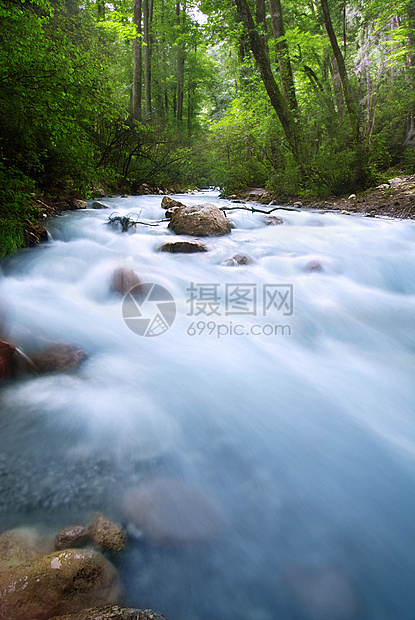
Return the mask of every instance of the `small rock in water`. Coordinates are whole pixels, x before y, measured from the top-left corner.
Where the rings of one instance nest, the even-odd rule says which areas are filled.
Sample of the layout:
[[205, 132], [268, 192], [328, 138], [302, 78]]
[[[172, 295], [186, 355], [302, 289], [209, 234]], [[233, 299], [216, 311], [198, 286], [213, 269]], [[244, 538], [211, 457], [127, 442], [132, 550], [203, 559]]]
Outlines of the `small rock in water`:
[[91, 538], [90, 532], [88, 528], [84, 526], [78, 525], [65, 528], [58, 533], [55, 539], [55, 550], [62, 550], [72, 548], [79, 548], [84, 546], [90, 542]]
[[318, 260], [312, 260], [308, 262], [307, 262], [305, 266], [304, 267], [305, 271], [310, 272], [308, 273], [315, 272], [321, 272], [324, 270], [322, 262]]
[[131, 289], [134, 287], [138, 287], [135, 293], [138, 293], [141, 282], [137, 274], [131, 269], [127, 267], [120, 267], [115, 270], [112, 275], [111, 282], [111, 289], [115, 292], [124, 295]]
[[108, 209], [109, 207], [103, 203], [98, 201], [94, 201], [91, 206], [93, 210], [94, 209]]
[[35, 355], [31, 358], [36, 370], [39, 372], [46, 372], [68, 370], [74, 370], [79, 367], [79, 366], [86, 357], [86, 354], [78, 347], [73, 344], [53, 344], [42, 352]]
[[100, 515], [90, 524], [89, 529], [91, 539], [94, 545], [107, 551], [116, 552], [121, 551], [125, 546], [125, 535], [121, 527], [120, 527], [104, 516]]
[[286, 575], [286, 582], [289, 589], [306, 616], [318, 620], [353, 620], [356, 616], [359, 607], [356, 592], [347, 577], [337, 568], [330, 567], [324, 568], [301, 567], [291, 569]]
[[73, 199], [73, 204], [76, 209], [85, 209], [87, 208], [87, 204], [84, 200], [78, 199]]
[[241, 254], [237, 254], [227, 260], [225, 264], [228, 266], [235, 266], [248, 265], [253, 263], [252, 259], [245, 255]]
[[175, 253], [188, 253], [207, 252], [208, 248], [203, 244], [199, 242], [183, 241], [175, 241], [171, 242], [166, 242], [161, 245], [159, 249], [164, 252]]
[[145, 483], [125, 495], [123, 503], [126, 515], [136, 526], [143, 530], [143, 535], [156, 545], [196, 543], [210, 539], [219, 533], [222, 525], [222, 515], [220, 509], [213, 499], [201, 491], [179, 480], [168, 478], [158, 478]]
[[276, 216], [268, 215], [266, 218], [266, 224], [269, 226], [275, 226], [284, 224], [284, 220], [283, 219]]

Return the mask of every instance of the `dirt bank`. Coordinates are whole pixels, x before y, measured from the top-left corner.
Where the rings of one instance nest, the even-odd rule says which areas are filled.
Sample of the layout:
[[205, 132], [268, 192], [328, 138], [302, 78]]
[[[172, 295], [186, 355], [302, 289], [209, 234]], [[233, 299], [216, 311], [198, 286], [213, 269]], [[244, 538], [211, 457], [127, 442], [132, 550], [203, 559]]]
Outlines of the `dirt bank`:
[[[287, 206], [322, 209], [327, 210], [344, 211], [350, 213], [360, 213], [367, 216], [387, 216], [397, 218], [404, 218], [415, 219], [415, 175], [406, 175], [392, 178], [382, 185], [347, 197], [333, 197], [322, 199], [294, 199], [282, 203]], [[260, 202], [267, 205], [282, 204], [281, 199], [260, 188], [250, 188], [229, 198]]]

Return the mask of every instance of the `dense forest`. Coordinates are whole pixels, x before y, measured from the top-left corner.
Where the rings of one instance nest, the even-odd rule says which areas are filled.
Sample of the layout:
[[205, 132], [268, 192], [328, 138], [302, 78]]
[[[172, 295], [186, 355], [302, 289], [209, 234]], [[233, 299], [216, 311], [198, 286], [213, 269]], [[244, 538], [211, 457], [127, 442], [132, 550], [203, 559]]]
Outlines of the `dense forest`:
[[162, 0], [0, 0], [0, 215], [2, 256], [23, 243], [24, 222], [37, 217], [34, 197], [69, 195], [87, 197], [103, 186], [105, 191], [139, 193], [145, 188], [182, 189], [188, 187], [214, 185], [229, 193], [249, 186], [266, 187], [280, 197], [339, 195], [381, 182], [385, 171], [415, 172], [415, 128], [415, 0], [206, 0], [190, 1]]

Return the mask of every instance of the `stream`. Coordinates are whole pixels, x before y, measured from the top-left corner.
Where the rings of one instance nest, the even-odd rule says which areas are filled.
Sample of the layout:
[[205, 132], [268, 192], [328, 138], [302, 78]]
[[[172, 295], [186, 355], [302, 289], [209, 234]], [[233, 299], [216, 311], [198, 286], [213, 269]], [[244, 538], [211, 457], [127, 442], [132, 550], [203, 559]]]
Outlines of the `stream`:
[[[0, 531], [22, 525], [37, 525], [54, 530], [83, 521], [101, 511], [128, 528], [127, 550], [114, 559], [123, 587], [123, 605], [156, 610], [171, 620], [415, 620], [415, 222], [282, 209], [272, 213], [285, 221], [282, 225], [267, 226], [264, 215], [241, 210], [227, 211], [236, 226], [229, 236], [203, 239], [210, 252], [174, 255], [158, 251], [161, 243], [176, 238], [164, 222], [157, 226], [138, 225], [126, 233], [106, 222], [113, 212], [151, 222], [164, 218], [160, 195], [102, 199], [109, 209], [69, 212], [47, 221], [50, 243], [21, 251], [1, 262], [0, 309], [8, 339], [29, 355], [56, 342], [74, 343], [85, 351], [87, 358], [77, 371], [23, 376], [4, 383], [0, 392]], [[159, 528], [179, 528], [179, 541], [132, 516], [127, 499], [155, 489], [177, 488], [183, 503], [166, 507]], [[120, 266], [132, 268], [151, 291], [142, 305], [111, 291], [111, 275]], [[210, 202], [219, 206], [236, 207], [213, 192], [175, 196], [187, 205]], [[227, 265], [227, 261], [238, 253], [250, 257], [250, 265]]]

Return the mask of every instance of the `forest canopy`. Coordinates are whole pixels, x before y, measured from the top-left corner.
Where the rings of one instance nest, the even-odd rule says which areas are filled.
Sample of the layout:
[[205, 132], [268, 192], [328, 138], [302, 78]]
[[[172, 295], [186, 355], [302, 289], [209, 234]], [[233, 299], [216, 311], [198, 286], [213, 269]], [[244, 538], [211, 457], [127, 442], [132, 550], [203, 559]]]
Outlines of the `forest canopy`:
[[415, 0], [304, 0], [200, 0], [196, 2], [169, 0], [31, 0], [0, 0], [0, 220], [3, 236], [2, 252], [11, 251], [22, 242], [22, 222], [35, 216], [29, 197], [43, 193], [53, 195], [68, 192], [87, 197], [100, 185], [111, 191], [139, 193], [143, 187], [181, 188], [214, 185], [229, 193], [250, 186], [263, 186], [279, 196], [340, 195], [378, 183], [389, 168], [414, 173]]

